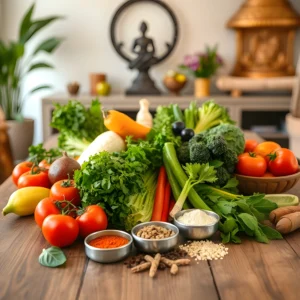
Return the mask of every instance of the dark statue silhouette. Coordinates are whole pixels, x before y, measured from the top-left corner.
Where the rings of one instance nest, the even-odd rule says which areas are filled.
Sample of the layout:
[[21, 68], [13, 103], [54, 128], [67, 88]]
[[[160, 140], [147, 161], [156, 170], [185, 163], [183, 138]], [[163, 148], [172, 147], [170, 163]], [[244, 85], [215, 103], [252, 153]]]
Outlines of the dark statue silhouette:
[[[161, 62], [168, 57], [173, 50], [176, 44], [178, 36], [178, 27], [176, 17], [167, 5], [159, 0], [129, 0], [122, 5], [117, 11], [113, 18], [110, 29], [112, 44], [119, 55], [129, 63], [129, 69], [135, 69], [139, 71], [138, 75], [133, 82], [131, 87], [125, 91], [127, 95], [158, 95], [162, 93], [157, 88], [149, 75], [149, 70], [152, 66]], [[141, 36], [135, 39], [133, 42], [131, 50], [136, 56], [135, 58], [131, 59], [123, 50], [124, 42], [117, 42], [115, 38], [115, 28], [117, 20], [123, 10], [133, 3], [142, 2], [141, 1], [154, 3], [159, 5], [165, 9], [169, 14], [172, 20], [174, 27], [174, 35], [172, 44], [166, 43], [166, 53], [158, 57], [155, 52], [155, 44], [152, 38], [148, 37], [147, 34], [148, 27], [145, 21], [141, 21], [140, 28]]]

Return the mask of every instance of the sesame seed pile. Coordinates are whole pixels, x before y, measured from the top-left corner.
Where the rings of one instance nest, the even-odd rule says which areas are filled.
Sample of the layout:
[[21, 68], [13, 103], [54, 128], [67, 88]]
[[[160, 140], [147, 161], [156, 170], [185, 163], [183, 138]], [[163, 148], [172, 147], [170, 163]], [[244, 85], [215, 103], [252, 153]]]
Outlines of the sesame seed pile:
[[228, 252], [228, 248], [226, 248], [222, 243], [218, 244], [211, 242], [213, 241], [206, 240], [204, 241], [195, 241], [189, 242], [183, 245], [180, 245], [179, 248], [187, 252], [189, 256], [195, 258], [196, 261], [207, 260], [214, 260], [223, 259], [226, 254], [227, 256]]

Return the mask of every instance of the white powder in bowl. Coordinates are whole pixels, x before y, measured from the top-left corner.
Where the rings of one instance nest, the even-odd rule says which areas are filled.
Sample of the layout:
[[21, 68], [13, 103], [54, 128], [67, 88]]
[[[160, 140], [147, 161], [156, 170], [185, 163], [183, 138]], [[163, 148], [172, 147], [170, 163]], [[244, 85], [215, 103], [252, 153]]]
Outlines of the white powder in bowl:
[[185, 213], [178, 218], [178, 221], [186, 225], [194, 225], [199, 226], [211, 224], [215, 223], [217, 221], [215, 217], [209, 215], [205, 212], [199, 209], [196, 209]]

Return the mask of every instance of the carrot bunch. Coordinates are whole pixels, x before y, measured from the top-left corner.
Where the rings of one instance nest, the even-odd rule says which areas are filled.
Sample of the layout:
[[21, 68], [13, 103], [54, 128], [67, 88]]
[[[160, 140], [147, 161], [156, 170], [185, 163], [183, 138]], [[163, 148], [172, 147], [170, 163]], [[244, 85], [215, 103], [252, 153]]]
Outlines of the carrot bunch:
[[159, 173], [158, 180], [155, 197], [153, 210], [152, 214], [151, 221], [160, 221], [167, 222], [169, 213], [171, 206], [174, 206], [175, 202], [173, 199], [171, 202], [171, 187], [169, 182], [168, 182], [166, 170], [164, 166], [161, 166], [160, 169]]

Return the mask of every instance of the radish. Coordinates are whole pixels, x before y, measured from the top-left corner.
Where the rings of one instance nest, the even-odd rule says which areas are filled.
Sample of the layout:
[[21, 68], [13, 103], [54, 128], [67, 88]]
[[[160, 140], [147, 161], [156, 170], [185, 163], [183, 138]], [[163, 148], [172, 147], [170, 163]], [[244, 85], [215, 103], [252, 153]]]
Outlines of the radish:
[[119, 135], [112, 131], [106, 131], [98, 136], [84, 151], [81, 155], [77, 161], [81, 165], [85, 162], [83, 161], [88, 161], [89, 157], [102, 151], [106, 151], [111, 153], [114, 152], [119, 152], [123, 150], [125, 150], [125, 143], [124, 141]]

